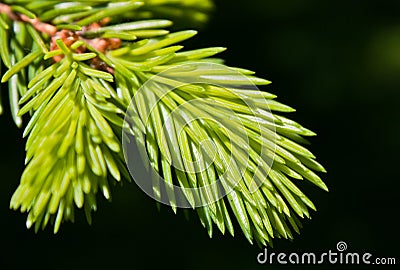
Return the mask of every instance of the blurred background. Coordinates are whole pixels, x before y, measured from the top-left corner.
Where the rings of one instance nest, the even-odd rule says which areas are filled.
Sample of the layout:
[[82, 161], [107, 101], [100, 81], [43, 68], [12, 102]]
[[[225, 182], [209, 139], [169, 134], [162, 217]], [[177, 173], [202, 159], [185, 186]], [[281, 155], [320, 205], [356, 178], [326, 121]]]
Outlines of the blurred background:
[[[397, 219], [399, 214], [400, 90], [400, 1], [388, 0], [343, 1], [329, 0], [321, 1], [315, 0], [220, 0], [209, 24], [199, 35], [187, 44], [188, 48], [224, 46], [230, 49], [221, 55], [229, 65], [252, 69], [260, 76], [274, 82], [263, 89], [278, 95], [278, 100], [297, 109], [290, 117], [319, 134], [313, 139], [311, 149], [329, 172], [323, 177], [330, 189], [330, 194], [304, 183], [302, 187], [318, 206], [318, 212], [312, 214], [312, 221], [304, 221], [304, 228], [294, 241], [276, 240], [274, 252], [313, 252], [320, 253], [335, 249], [338, 241], [345, 241], [352, 252], [368, 252], [377, 257], [396, 257], [399, 265], [399, 236]], [[302, 269], [331, 269], [344, 268], [337, 265], [305, 266], [258, 265], [256, 259], [260, 249], [247, 243], [236, 225], [236, 237], [222, 236], [218, 231], [211, 240], [195, 215], [190, 214], [188, 221], [182, 211], [176, 216], [166, 207], [158, 211], [154, 202], [145, 195], [133, 184], [113, 188], [113, 201], [109, 203], [99, 197], [99, 211], [93, 215], [93, 226], [88, 226], [82, 212], [77, 215], [75, 224], [64, 223], [59, 234], [53, 236], [51, 227], [37, 235], [25, 227], [26, 215], [8, 210], [9, 201], [19, 181], [24, 161], [24, 142], [21, 131], [14, 127], [7, 110], [0, 118], [0, 257], [0, 269], [15, 269], [23, 267], [49, 269], [151, 269], [155, 268], [178, 269]], [[381, 269], [373, 266], [364, 269]]]

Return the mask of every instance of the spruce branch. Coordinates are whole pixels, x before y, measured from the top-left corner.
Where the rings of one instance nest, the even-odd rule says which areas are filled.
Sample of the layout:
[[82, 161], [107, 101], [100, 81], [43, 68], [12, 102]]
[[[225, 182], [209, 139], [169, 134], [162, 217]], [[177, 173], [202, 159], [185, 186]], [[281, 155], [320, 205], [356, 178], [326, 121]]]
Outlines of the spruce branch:
[[[92, 211], [97, 210], [96, 197], [100, 191], [107, 200], [111, 197], [109, 185], [131, 179], [129, 161], [123, 152], [123, 140], [134, 140], [146, 164], [164, 181], [157, 181], [157, 177], [146, 178], [147, 183], [151, 182], [151, 192], [156, 200], [165, 200], [176, 213], [182, 199], [196, 211], [202, 224], [212, 237], [214, 223], [221, 232], [234, 234], [234, 226], [230, 216], [232, 211], [247, 239], [262, 245], [271, 244], [274, 237], [293, 238], [293, 231], [299, 233], [300, 218], [310, 217], [309, 209], [317, 210], [310, 199], [297, 187], [304, 179], [325, 190], [329, 189], [315, 172], [326, 172], [312, 153], [301, 145], [308, 142], [304, 137], [315, 136], [314, 132], [281, 115], [295, 110], [276, 101], [276, 95], [253, 89], [253, 85], [269, 85], [269, 81], [256, 77], [252, 71], [228, 67], [216, 55], [226, 50], [220, 47], [186, 51], [181, 44], [198, 33], [193, 30], [170, 32], [171, 20], [153, 19], [161, 14], [170, 19], [185, 18], [184, 14], [201, 23], [212, 6], [211, 1], [193, 0], [92, 1], [45, 1], [9, 0], [0, 2], [0, 60], [8, 70], [2, 76], [2, 83], [8, 83], [10, 102], [13, 117], [18, 126], [22, 126], [22, 117], [29, 119], [24, 132], [26, 139], [26, 167], [10, 204], [12, 209], [28, 212], [27, 227], [45, 228], [49, 222], [54, 224], [54, 232], [58, 231], [63, 221], [73, 221], [75, 208], [83, 208], [90, 224]], [[182, 187], [183, 195], [179, 197], [175, 187]]]

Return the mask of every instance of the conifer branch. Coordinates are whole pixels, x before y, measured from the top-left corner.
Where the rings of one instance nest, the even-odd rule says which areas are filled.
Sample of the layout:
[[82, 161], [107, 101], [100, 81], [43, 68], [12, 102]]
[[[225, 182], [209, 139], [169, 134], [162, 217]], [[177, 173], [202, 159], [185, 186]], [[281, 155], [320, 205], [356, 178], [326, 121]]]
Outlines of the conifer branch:
[[[220, 47], [185, 51], [181, 43], [198, 33], [191, 30], [170, 33], [171, 20], [153, 19], [160, 14], [172, 19], [189, 17], [199, 22], [212, 7], [211, 1], [193, 0], [93, 1], [43, 1], [10, 0], [0, 2], [0, 57], [7, 70], [2, 76], [2, 83], [8, 83], [11, 108], [14, 121], [21, 127], [24, 114], [29, 120], [24, 132], [26, 139], [26, 167], [19, 186], [12, 197], [10, 207], [28, 213], [27, 228], [34, 226], [36, 231], [52, 222], [56, 233], [64, 220], [74, 221], [75, 207], [83, 208], [90, 224], [92, 211], [97, 209], [96, 196], [100, 191], [107, 200], [111, 197], [109, 186], [124, 180], [130, 180], [129, 161], [122, 151], [124, 139], [134, 139], [147, 166], [165, 181], [159, 181], [155, 178], [146, 178], [147, 183], [151, 182], [151, 192], [155, 199], [166, 201], [176, 213], [181, 199], [197, 211], [199, 218], [209, 235], [213, 236], [213, 223], [223, 233], [228, 230], [233, 236], [234, 229], [229, 206], [247, 239], [262, 245], [271, 244], [274, 237], [294, 238], [292, 231], [299, 233], [300, 218], [310, 217], [309, 209], [317, 210], [310, 199], [297, 187], [305, 179], [324, 190], [329, 190], [316, 172], [326, 172], [312, 153], [301, 145], [308, 141], [303, 137], [316, 136], [312, 131], [281, 115], [295, 110], [276, 101], [276, 95], [253, 89], [254, 85], [269, 85], [269, 81], [254, 76], [254, 72], [222, 65], [222, 60], [214, 57], [226, 49]], [[183, 188], [182, 197], [176, 191], [176, 187]]]

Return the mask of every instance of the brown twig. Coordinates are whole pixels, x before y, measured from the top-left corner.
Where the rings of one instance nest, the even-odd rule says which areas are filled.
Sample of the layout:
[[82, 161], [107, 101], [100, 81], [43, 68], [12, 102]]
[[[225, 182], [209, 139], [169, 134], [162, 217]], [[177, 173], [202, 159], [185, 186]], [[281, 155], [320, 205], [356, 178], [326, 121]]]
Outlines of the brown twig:
[[1, 13], [5, 14], [13, 20], [18, 20], [18, 18], [13, 12], [10, 6], [6, 5], [7, 4], [0, 3], [0, 15]]
[[25, 15], [19, 13], [13, 12], [10, 6], [2, 3], [0, 3], [0, 13], [6, 14], [8, 17], [14, 21], [20, 21], [30, 23], [37, 31], [51, 35], [52, 35], [56, 34], [57, 30], [58, 29], [54, 26], [50, 24], [42, 22], [37, 18], [32, 19]]
[[[39, 32], [47, 34], [51, 37], [50, 46], [51, 51], [59, 49], [56, 43], [56, 40], [61, 39], [65, 44], [68, 47], [78, 40], [82, 40], [98, 51], [102, 53], [108, 50], [113, 50], [119, 48], [121, 45], [121, 40], [117, 38], [100, 38], [88, 39], [83, 37], [86, 31], [102, 27], [108, 24], [111, 18], [105, 18], [98, 22], [87, 26], [81, 31], [59, 30], [53, 25], [41, 21], [37, 18], [32, 19], [25, 15], [17, 12], [14, 12], [10, 6], [0, 2], [0, 14], [6, 14], [11, 20], [25, 22], [30, 24]], [[97, 57], [91, 60], [91, 67], [106, 71], [112, 74], [115, 73], [113, 69], [107, 65]], [[83, 53], [87, 50], [83, 45], [76, 50], [77, 53]], [[52, 57], [55, 62], [59, 62], [64, 57], [61, 55]]]
[[52, 25], [47, 23], [41, 22], [38, 18], [32, 19], [23, 14], [20, 15], [21, 21], [23, 21], [29, 23], [38, 31], [44, 33], [46, 33], [52, 36], [53, 35], [57, 32], [57, 28], [56, 27]]

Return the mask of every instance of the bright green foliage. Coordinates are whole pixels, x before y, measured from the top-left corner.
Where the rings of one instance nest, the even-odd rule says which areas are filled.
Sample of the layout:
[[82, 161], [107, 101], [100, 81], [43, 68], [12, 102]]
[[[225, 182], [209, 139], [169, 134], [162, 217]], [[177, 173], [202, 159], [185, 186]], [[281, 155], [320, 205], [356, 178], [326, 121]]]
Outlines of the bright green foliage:
[[[200, 63], [223, 63], [214, 56], [225, 48], [210, 48], [183, 52], [182, 42], [194, 36], [196, 31], [168, 32], [172, 21], [153, 19], [162, 15], [168, 18], [193, 19], [199, 22], [205, 21], [205, 12], [213, 7], [211, 2], [202, 0], [84, 1], [10, 1], [4, 2], [15, 5], [14, 11], [56, 26], [58, 30], [80, 31], [81, 39], [70, 46], [65, 45], [61, 39], [57, 40], [57, 50], [50, 50], [50, 35], [38, 32], [30, 23], [13, 21], [4, 14], [0, 14], [0, 56], [8, 71], [2, 74], [2, 82], [8, 82], [12, 114], [17, 125], [22, 126], [21, 116], [30, 115], [24, 134], [27, 138], [26, 151], [26, 167], [19, 186], [11, 200], [11, 207], [28, 213], [27, 227], [34, 225], [36, 230], [52, 221], [56, 233], [63, 220], [74, 220], [74, 207], [83, 208], [90, 223], [90, 212], [96, 209], [96, 194], [100, 190], [106, 199], [110, 198], [109, 184], [123, 179], [129, 180], [121, 148], [122, 130], [128, 131], [135, 136], [138, 145], [146, 150], [151, 160], [151, 166], [165, 178], [167, 189], [173, 184], [184, 187], [198, 187], [210, 184], [226, 172], [222, 186], [214, 189], [215, 194], [185, 194], [190, 203], [196, 195], [201, 200], [229, 189], [232, 182], [242, 178], [226, 198], [196, 209], [202, 223], [212, 236], [214, 222], [223, 234], [226, 229], [233, 235], [234, 231], [227, 205], [229, 205], [247, 239], [265, 245], [275, 237], [293, 238], [292, 231], [299, 232], [299, 217], [310, 217], [308, 208], [315, 210], [314, 204], [296, 187], [303, 178], [327, 191], [326, 186], [314, 172], [324, 172], [324, 168], [315, 161], [315, 156], [299, 144], [308, 143], [303, 137], [316, 135], [297, 123], [270, 111], [291, 112], [295, 110], [275, 101], [275, 96], [269, 93], [246, 90], [246, 84], [266, 85], [268, 81], [255, 77], [253, 72], [241, 69], [232, 69], [248, 78], [228, 75], [222, 71], [198, 69]], [[181, 133], [175, 134], [179, 122], [165, 134], [161, 126], [171, 112], [179, 106], [199, 98], [207, 98], [213, 101], [213, 108], [206, 104], [193, 102], [188, 113], [199, 117], [224, 118], [224, 108], [234, 111], [242, 122], [249, 139], [249, 148], [243, 149], [250, 155], [243, 179], [235, 167], [226, 169], [226, 159], [238, 148], [244, 147], [239, 136], [233, 138], [233, 146], [226, 142], [229, 136], [212, 121], [193, 122]], [[200, 141], [210, 138], [219, 149], [215, 164], [201, 173], [180, 172], [171, 167], [167, 157], [174, 156], [179, 160], [204, 160], [200, 148]], [[181, 82], [159, 76], [150, 91], [136, 95], [140, 87], [154, 75], [172, 68], [184, 80], [185, 76], [196, 76], [205, 79], [202, 84], [179, 86]], [[88, 41], [97, 38], [120, 38], [123, 44], [117, 49], [100, 52]], [[89, 65], [94, 58], [100, 58], [113, 72], [99, 70]], [[163, 96], [147, 123], [146, 105]], [[112, 19], [107, 26], [86, 30], [85, 27], [108, 17]], [[135, 126], [124, 124], [125, 113], [128, 107]], [[244, 101], [255, 104], [259, 109], [256, 114], [246, 107]], [[176, 212], [173, 192], [169, 192], [170, 204]], [[255, 191], [251, 189], [254, 180], [262, 186]], [[176, 91], [167, 93], [167, 86], [178, 86]], [[82, 45], [88, 49], [83, 54], [78, 50]], [[54, 56], [63, 56], [59, 62], [52, 61]], [[181, 64], [193, 68], [179, 70]], [[259, 153], [262, 147], [268, 149], [267, 153]], [[217, 85], [230, 85], [229, 90]], [[160, 187], [154, 186], [156, 197]], [[134, 107], [129, 106], [133, 98]]]

